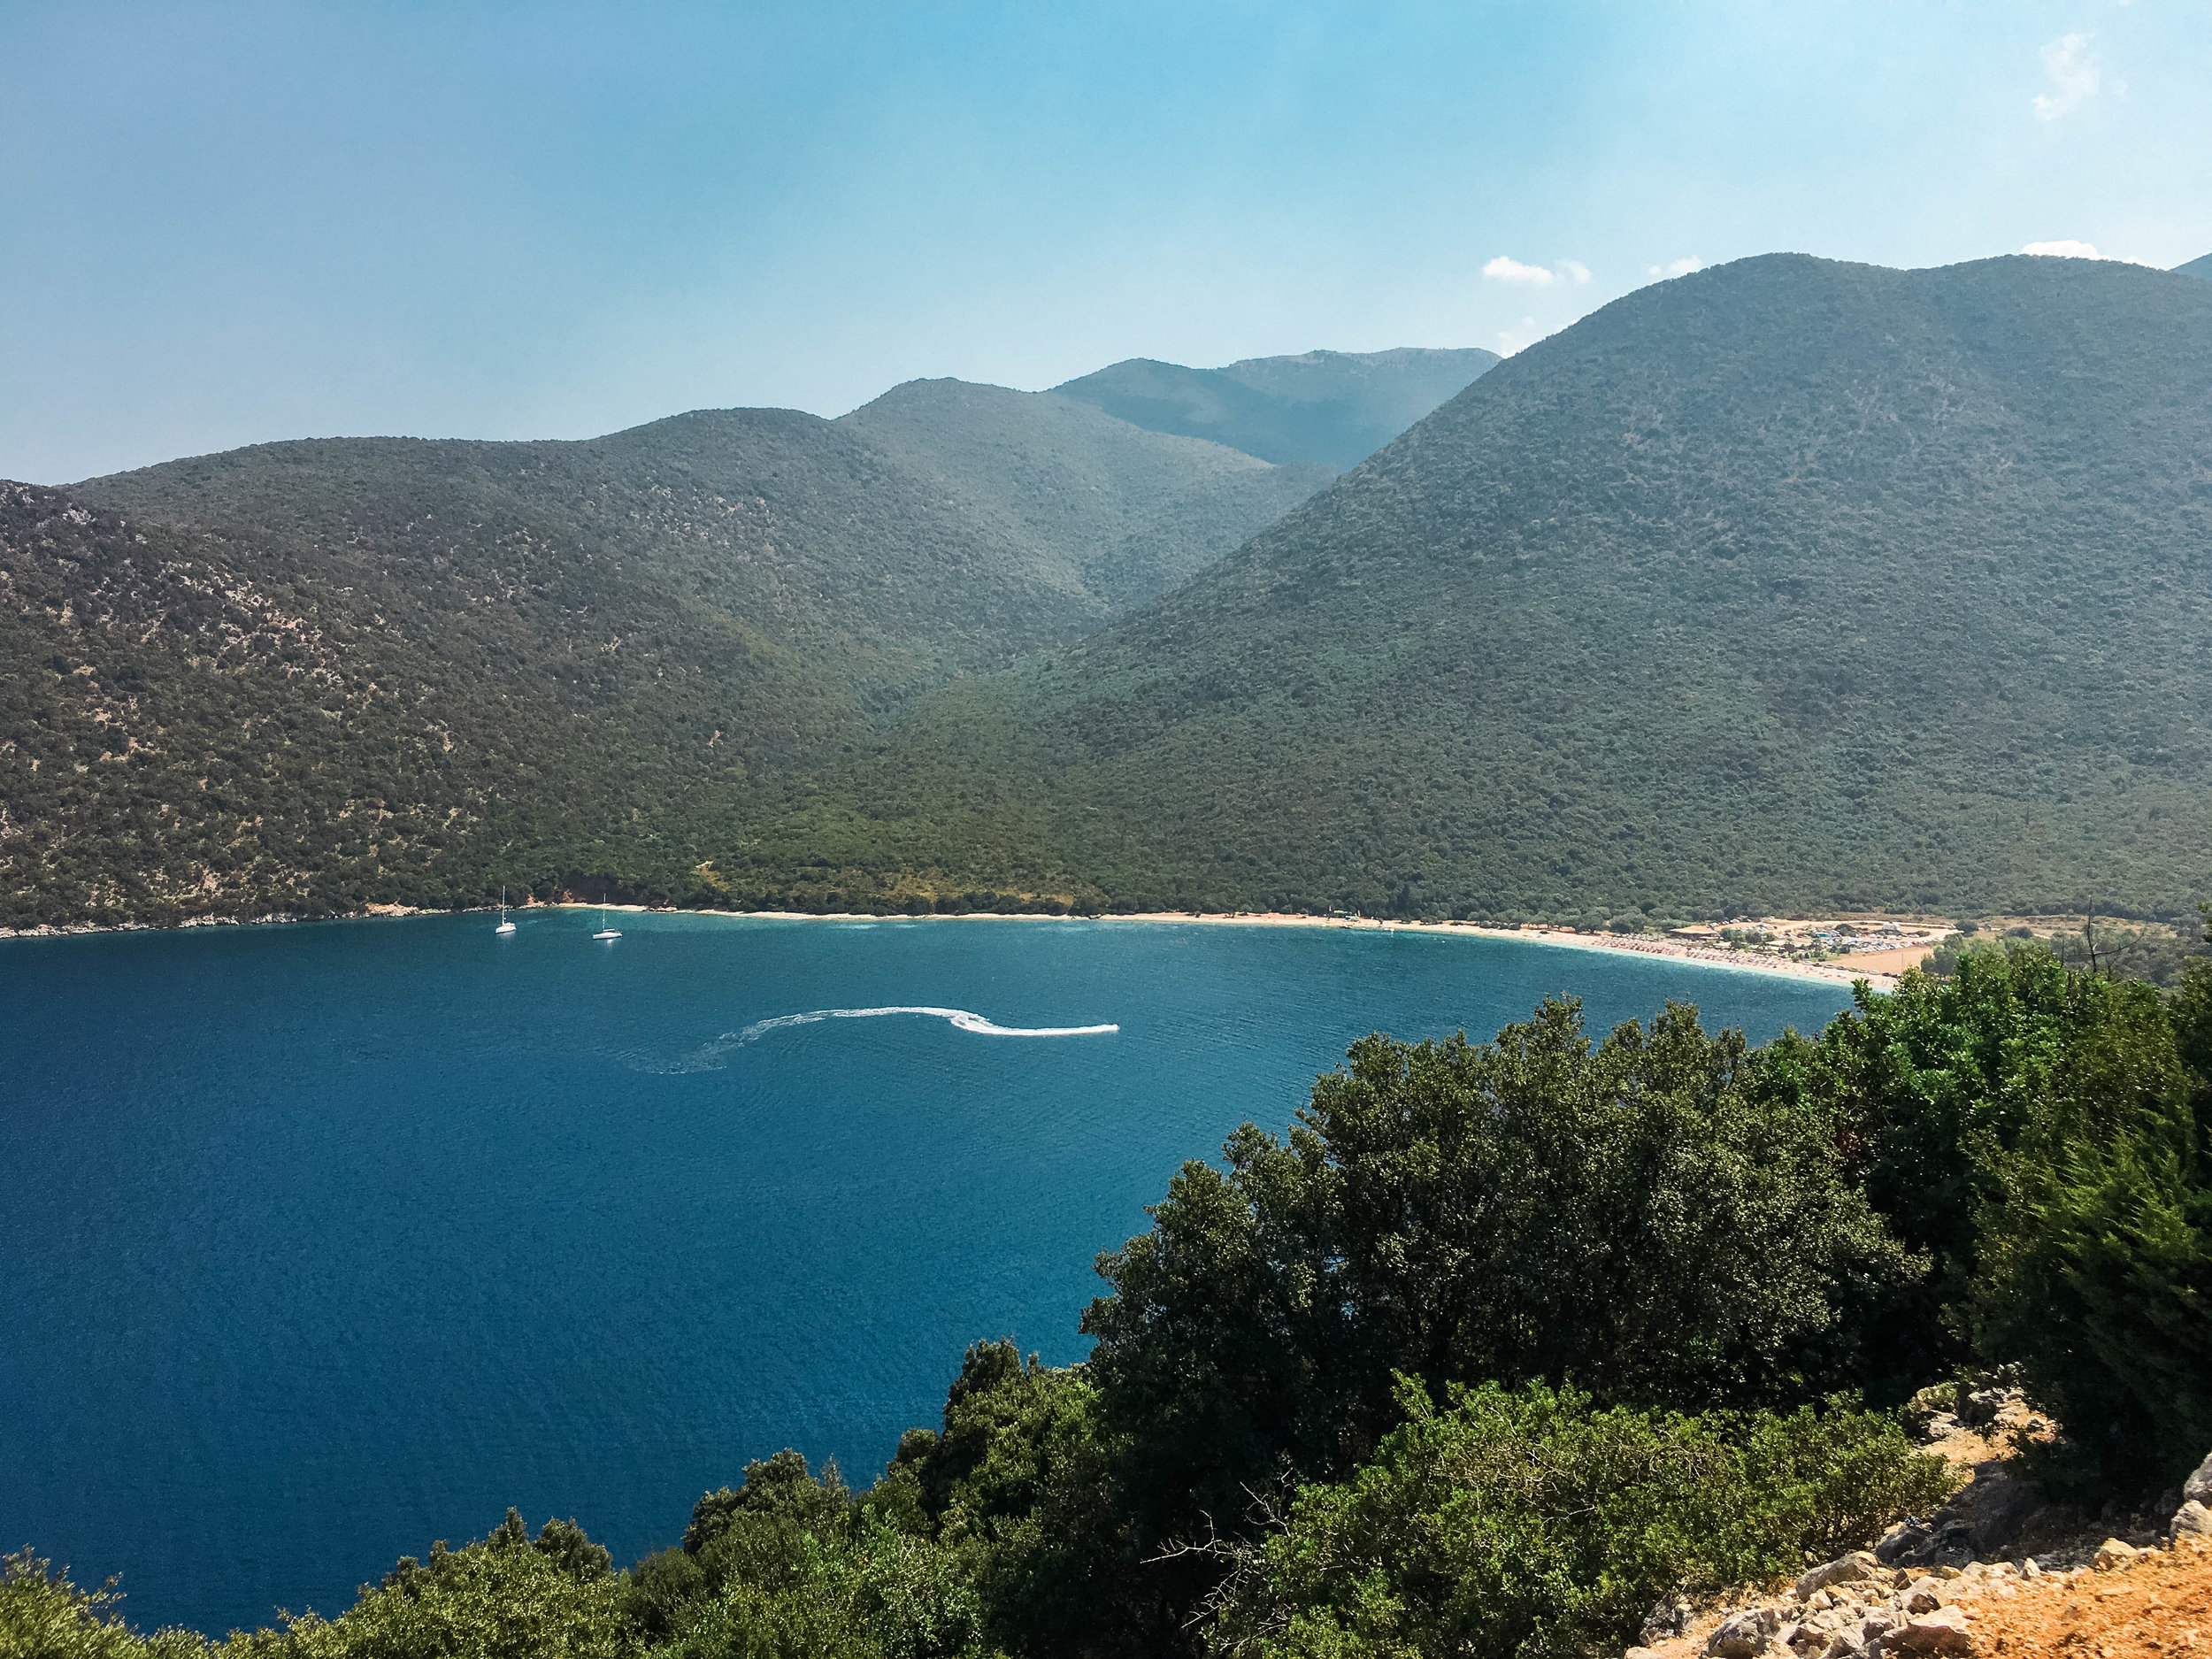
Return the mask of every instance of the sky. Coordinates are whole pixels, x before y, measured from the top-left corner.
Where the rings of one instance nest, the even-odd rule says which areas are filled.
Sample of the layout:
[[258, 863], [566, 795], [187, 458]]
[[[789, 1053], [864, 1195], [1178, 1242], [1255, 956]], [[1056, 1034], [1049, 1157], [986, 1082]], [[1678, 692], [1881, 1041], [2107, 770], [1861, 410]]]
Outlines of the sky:
[[485, 438], [590, 436], [694, 407], [779, 404], [833, 417], [909, 379], [945, 375], [1035, 389], [1137, 355], [1202, 365], [1301, 349], [1479, 345], [1509, 352], [1666, 274], [1775, 250], [1916, 267], [2070, 243], [2167, 266], [2212, 250], [2212, 0], [2014, 0], [2000, 4], [203, 4], [0, 0], [0, 476], [51, 483], [273, 438], [371, 434]]

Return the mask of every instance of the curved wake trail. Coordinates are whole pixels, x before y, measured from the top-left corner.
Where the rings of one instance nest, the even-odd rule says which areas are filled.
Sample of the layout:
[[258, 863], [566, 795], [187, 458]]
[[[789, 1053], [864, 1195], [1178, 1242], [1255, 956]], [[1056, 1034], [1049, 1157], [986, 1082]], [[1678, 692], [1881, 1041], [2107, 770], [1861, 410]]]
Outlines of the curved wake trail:
[[859, 1009], [828, 1009], [779, 1017], [757, 1022], [725, 1041], [731, 1047], [743, 1046], [774, 1030], [839, 1018], [868, 1018], [902, 1015], [914, 1015], [943, 1018], [957, 1029], [978, 1034], [995, 1036], [1036, 1038], [1070, 1037], [1116, 1033], [1119, 1029], [1118, 1023], [1077, 1026], [1029, 1028], [1003, 1026], [969, 1010], [930, 1006], [897, 1006]]
[[871, 1018], [906, 1015], [942, 1018], [959, 1030], [979, 1035], [1022, 1038], [1064, 1038], [1118, 1033], [1119, 1025], [1112, 1023], [1063, 1027], [1016, 1027], [1002, 1025], [970, 1010], [934, 1006], [895, 1006], [887, 1007], [818, 1010], [761, 1020], [739, 1031], [726, 1033], [680, 1060], [654, 1062], [638, 1058], [629, 1062], [641, 1069], [668, 1075], [719, 1069], [730, 1051], [747, 1045], [776, 1030], [834, 1019]]

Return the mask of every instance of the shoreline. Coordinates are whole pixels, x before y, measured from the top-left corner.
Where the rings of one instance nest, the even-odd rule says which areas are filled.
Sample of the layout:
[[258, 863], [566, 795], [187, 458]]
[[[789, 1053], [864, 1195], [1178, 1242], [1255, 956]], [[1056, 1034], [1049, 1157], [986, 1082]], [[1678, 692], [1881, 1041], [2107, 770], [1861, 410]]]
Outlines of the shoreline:
[[[534, 910], [598, 910], [639, 915], [684, 915], [729, 918], [832, 922], [1067, 922], [1325, 928], [1392, 933], [1409, 933], [1501, 940], [1564, 949], [1621, 952], [1694, 965], [1849, 986], [1863, 979], [1877, 992], [1893, 992], [1901, 976], [1890, 972], [1852, 968], [1839, 962], [1798, 962], [1757, 954], [1640, 936], [1590, 934], [1540, 927], [1502, 927], [1462, 921], [1399, 921], [1283, 912], [1149, 912], [1053, 915], [1019, 912], [978, 911], [909, 916], [902, 913], [702, 910], [563, 901], [508, 907], [518, 915]], [[0, 941], [114, 933], [173, 931], [196, 927], [276, 926], [315, 920], [342, 921], [484, 913], [496, 907], [474, 907], [459, 911], [379, 904], [349, 915], [311, 918], [275, 913], [250, 919], [204, 917], [169, 925], [137, 922], [0, 930]]]
[[1893, 991], [1902, 975], [1881, 970], [1854, 969], [1834, 962], [1796, 962], [1760, 954], [1690, 945], [1645, 936], [1586, 934], [1532, 926], [1508, 928], [1462, 921], [1401, 921], [1284, 912], [1192, 912], [1172, 911], [1056, 915], [1018, 912], [977, 911], [910, 916], [896, 913], [653, 909], [643, 905], [591, 905], [564, 902], [534, 908], [596, 909], [640, 914], [679, 914], [756, 919], [856, 922], [939, 922], [961, 921], [1127, 923], [1321, 928], [1387, 933], [1412, 933], [1494, 939], [1566, 949], [1620, 952], [1702, 966], [1848, 985], [1865, 979], [1877, 993]]

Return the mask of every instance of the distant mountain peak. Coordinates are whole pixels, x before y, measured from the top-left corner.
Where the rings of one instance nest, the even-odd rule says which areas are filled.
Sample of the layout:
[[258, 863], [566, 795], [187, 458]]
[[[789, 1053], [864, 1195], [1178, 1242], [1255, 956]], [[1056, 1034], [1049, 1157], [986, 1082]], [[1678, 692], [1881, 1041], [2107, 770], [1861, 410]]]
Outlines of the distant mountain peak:
[[1215, 369], [1198, 369], [1148, 358], [1130, 358], [1052, 389], [1149, 430], [1210, 440], [1278, 464], [1315, 462], [1349, 468], [1452, 397], [1501, 360], [1496, 354], [1478, 348], [1440, 349], [1408, 347], [1364, 354], [1317, 349], [1294, 355], [1245, 359]]
[[2212, 280], [2212, 254], [2208, 254], [2172, 268], [2175, 273], [2188, 275], [2207, 280]]

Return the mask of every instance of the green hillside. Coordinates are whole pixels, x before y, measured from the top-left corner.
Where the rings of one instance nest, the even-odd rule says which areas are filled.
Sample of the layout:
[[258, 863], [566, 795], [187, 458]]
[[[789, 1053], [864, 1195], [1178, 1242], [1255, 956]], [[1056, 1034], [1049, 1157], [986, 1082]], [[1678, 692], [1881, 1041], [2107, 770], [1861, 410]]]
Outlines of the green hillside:
[[[934, 396], [896, 392], [839, 423], [787, 410], [701, 411], [584, 442], [500, 443], [352, 438], [270, 444], [83, 481], [70, 491], [87, 503], [250, 542], [371, 560], [397, 581], [429, 588], [462, 572], [511, 584], [521, 574], [601, 564], [732, 614], [874, 694], [901, 694], [1067, 636], [1203, 565], [1304, 497], [1323, 480], [1014, 392], [940, 382]], [[1163, 545], [1147, 549], [1148, 584], [1098, 557], [1142, 527]], [[1175, 517], [1175, 503], [1195, 504], [1192, 534]], [[940, 433], [920, 440], [912, 429], [933, 417]]]
[[792, 649], [701, 602], [640, 581], [609, 561], [565, 557], [514, 533], [499, 569], [425, 555], [422, 570], [380, 556], [128, 522], [35, 487], [0, 487], [0, 926], [353, 910], [368, 902], [444, 903], [503, 879], [520, 890], [572, 871], [620, 870], [639, 881], [691, 864], [687, 840], [759, 792], [748, 780], [796, 765], [864, 726], [852, 693]]
[[1448, 349], [1404, 348], [1367, 354], [1324, 351], [1240, 361], [1217, 369], [1195, 369], [1146, 359], [1129, 359], [1055, 388], [1056, 394], [1094, 405], [1126, 422], [1161, 432], [1205, 438], [1277, 463], [1318, 462], [1349, 469], [1457, 393], [1500, 361], [1497, 354], [1476, 348]]
[[[2121, 264], [2017, 257], [1911, 273], [1774, 255], [1644, 288], [1502, 365], [1337, 485], [1187, 585], [1087, 641], [941, 696], [751, 848], [750, 882], [805, 893], [809, 884], [1016, 887], [1121, 905], [1286, 906], [1586, 918], [1805, 906], [2181, 908], [2212, 887], [2212, 287]], [[810, 877], [794, 863], [798, 848], [841, 867]]]
[[1336, 468], [1312, 463], [1275, 466], [1218, 444], [1146, 430], [1077, 400], [948, 380], [907, 382], [835, 423], [856, 433], [906, 472], [954, 499], [965, 519], [990, 526], [1008, 541], [1050, 547], [1066, 562], [1074, 581], [1103, 608], [1118, 611], [1150, 598], [1217, 558], [1333, 480]]
[[942, 382], [895, 393], [840, 423], [780, 411], [700, 411], [587, 442], [495, 443], [360, 439], [270, 444], [49, 490], [10, 486], [0, 545], [0, 926], [429, 903], [610, 874], [640, 893], [692, 893], [703, 848], [725, 846], [795, 775], [841, 752], [913, 695], [1074, 636], [1217, 557], [1325, 481], [1325, 469], [1277, 467], [1210, 443], [1143, 431], [1064, 400]]

